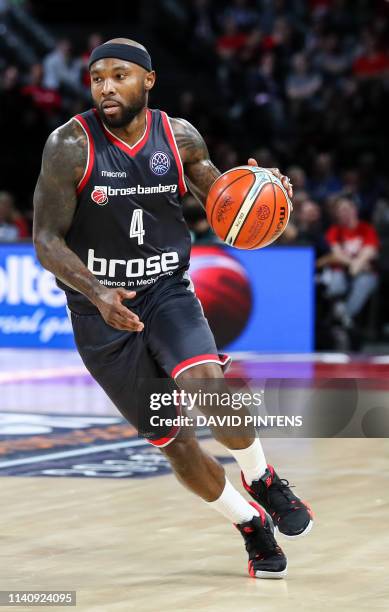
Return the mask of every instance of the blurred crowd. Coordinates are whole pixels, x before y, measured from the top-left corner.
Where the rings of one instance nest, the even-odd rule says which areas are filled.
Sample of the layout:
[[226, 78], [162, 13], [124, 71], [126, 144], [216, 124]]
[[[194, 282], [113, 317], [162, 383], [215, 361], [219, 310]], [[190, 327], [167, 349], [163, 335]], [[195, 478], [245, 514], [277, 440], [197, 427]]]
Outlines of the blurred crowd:
[[[11, 192], [16, 205], [24, 216], [30, 232], [32, 221], [32, 196], [40, 166], [42, 151], [48, 135], [55, 128], [69, 120], [70, 117], [90, 107], [89, 74], [87, 67], [87, 60], [92, 49], [103, 41], [99, 34], [91, 34], [84, 44], [84, 49], [76, 53], [69, 38], [62, 38], [57, 41], [54, 48], [41, 58], [40, 62], [33, 63], [25, 69], [17, 64], [6, 62], [0, 74], [0, 128], [3, 139], [3, 148], [0, 154], [0, 161], [2, 169], [0, 188]], [[5, 233], [0, 229], [0, 238], [4, 240]], [[25, 237], [19, 233], [18, 238]], [[6, 236], [12, 236], [8, 231]]]
[[[294, 211], [290, 222], [278, 245], [309, 245], [314, 247], [316, 261], [317, 319], [316, 335], [318, 348], [358, 349], [368, 333], [372, 336], [384, 302], [378, 295], [384, 296], [389, 284], [389, 197], [388, 160], [385, 149], [389, 136], [388, 106], [389, 98], [389, 2], [364, 2], [341, 0], [314, 0], [303, 2], [296, 0], [233, 0], [228, 3], [193, 0], [190, 10], [193, 58], [202, 49], [201, 71], [207, 68], [215, 77], [219, 96], [226, 104], [223, 111], [227, 120], [223, 123], [215, 111], [202, 114], [201, 105], [207, 107], [202, 96], [189, 91], [181, 95], [180, 103], [206, 132], [217, 164], [222, 170], [243, 163], [253, 155], [263, 167], [278, 167], [289, 176], [294, 188]], [[187, 215], [195, 240], [208, 241], [211, 235], [200, 207], [191, 199], [187, 205]], [[221, 139], [214, 126], [220, 125], [229, 136], [229, 141]]]
[[[369, 320], [378, 290], [389, 284], [389, 265], [384, 262], [389, 251], [389, 192], [387, 146], [389, 139], [388, 103], [389, 97], [389, 2], [383, 0], [242, 0], [153, 0], [155, 18], [147, 26], [162, 52], [156, 55], [161, 84], [152, 95], [151, 106], [164, 105], [170, 115], [182, 116], [192, 122], [205, 137], [214, 163], [223, 171], [255, 157], [263, 167], [278, 167], [289, 176], [294, 188], [294, 213], [279, 245], [313, 245], [316, 257], [318, 304], [318, 338], [326, 338], [329, 326], [338, 332], [332, 343], [341, 349], [359, 341], [354, 329]], [[39, 167], [42, 148], [50, 131], [90, 105], [87, 59], [91, 50], [105, 38], [101, 33], [94, 33], [75, 43], [69, 39], [58, 37], [54, 48], [27, 69], [5, 61], [0, 72], [0, 127], [5, 145], [1, 159], [4, 178], [0, 182], [0, 241], [22, 239], [31, 233], [31, 197]], [[215, 241], [200, 205], [189, 195], [185, 203], [185, 214], [194, 241]], [[171, 83], [173, 73], [181, 87], [163, 89], [163, 82]], [[169, 57], [164, 71], [162, 56]]]

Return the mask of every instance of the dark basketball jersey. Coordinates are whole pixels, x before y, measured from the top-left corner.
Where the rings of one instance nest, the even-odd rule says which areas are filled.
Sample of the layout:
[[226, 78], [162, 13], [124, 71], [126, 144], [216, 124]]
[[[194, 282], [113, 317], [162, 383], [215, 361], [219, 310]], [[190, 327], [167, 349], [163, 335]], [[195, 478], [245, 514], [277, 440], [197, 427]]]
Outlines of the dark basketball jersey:
[[[143, 137], [131, 147], [110, 132], [101, 121], [96, 110], [92, 109], [74, 118], [82, 127], [88, 139], [88, 160], [84, 175], [77, 188], [78, 204], [66, 241], [70, 249], [76, 253], [101, 284], [111, 288], [119, 287], [136, 291], [141, 294], [163, 279], [188, 268], [190, 251], [190, 235], [183, 217], [181, 198], [186, 191], [182, 164], [169, 119], [163, 111], [147, 109], [147, 124]], [[59, 281], [58, 285], [66, 291], [69, 306], [80, 311], [94, 308], [87, 298]]]

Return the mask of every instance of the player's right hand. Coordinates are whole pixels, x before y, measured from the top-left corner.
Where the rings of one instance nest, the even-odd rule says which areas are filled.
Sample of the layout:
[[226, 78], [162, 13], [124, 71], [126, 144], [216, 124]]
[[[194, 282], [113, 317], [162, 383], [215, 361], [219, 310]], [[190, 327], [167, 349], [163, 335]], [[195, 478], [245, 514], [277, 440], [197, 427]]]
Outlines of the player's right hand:
[[140, 321], [138, 316], [122, 304], [124, 300], [133, 299], [136, 295], [136, 291], [129, 291], [122, 289], [114, 289], [102, 287], [98, 297], [95, 303], [106, 323], [116, 329], [134, 332], [141, 332], [144, 328], [144, 324]]

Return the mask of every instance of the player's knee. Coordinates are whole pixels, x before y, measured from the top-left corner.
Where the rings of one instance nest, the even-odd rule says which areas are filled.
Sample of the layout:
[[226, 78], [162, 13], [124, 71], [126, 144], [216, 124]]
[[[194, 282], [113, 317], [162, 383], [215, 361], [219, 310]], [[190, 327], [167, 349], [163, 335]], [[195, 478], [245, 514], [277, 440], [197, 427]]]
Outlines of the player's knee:
[[[229, 392], [227, 381], [224, 377], [223, 371], [220, 365], [212, 363], [210, 364], [203, 364], [190, 368], [182, 373], [175, 379], [179, 387], [188, 393], [195, 393], [201, 390], [203, 393], [218, 394]], [[207, 407], [205, 404], [198, 404], [200, 410]]]
[[185, 459], [188, 458], [193, 457], [195, 451], [197, 450], [198, 444], [197, 440], [193, 437], [188, 438], [184, 437], [182, 438], [176, 438], [170, 442], [167, 446], [160, 448], [161, 452], [169, 459], [180, 462], [184, 463]]

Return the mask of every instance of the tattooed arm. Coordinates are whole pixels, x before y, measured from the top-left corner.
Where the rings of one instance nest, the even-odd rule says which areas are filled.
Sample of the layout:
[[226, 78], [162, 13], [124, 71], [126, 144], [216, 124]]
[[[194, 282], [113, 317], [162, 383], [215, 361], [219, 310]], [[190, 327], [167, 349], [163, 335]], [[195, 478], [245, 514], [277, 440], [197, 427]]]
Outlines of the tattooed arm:
[[[184, 119], [171, 119], [172, 127], [184, 167], [185, 174], [191, 193], [198, 199], [202, 205], [205, 205], [206, 198], [210, 188], [214, 181], [219, 177], [221, 173], [214, 165], [210, 159], [207, 147], [202, 137], [199, 133], [189, 122]], [[275, 176], [281, 180], [290, 197], [294, 194], [288, 178], [282, 175], [278, 168], [271, 168], [270, 170]], [[258, 166], [258, 162], [254, 159], [250, 158], [247, 165]]]
[[174, 134], [184, 167], [185, 175], [190, 190], [203, 206], [205, 204], [206, 198], [210, 188], [214, 181], [219, 177], [221, 173], [214, 165], [210, 159], [207, 147], [202, 137], [199, 133], [189, 122], [184, 119], [172, 119], [172, 125]]
[[53, 132], [48, 139], [44, 149], [41, 169], [34, 195], [34, 229], [33, 236], [36, 252], [41, 264], [52, 272], [67, 285], [81, 292], [93, 301], [99, 288], [99, 283], [76, 255], [66, 246], [65, 237], [71, 225], [77, 203], [76, 187], [82, 176], [87, 158], [87, 140], [82, 130], [74, 121], [66, 124]]
[[141, 331], [143, 326], [138, 317], [122, 304], [122, 300], [132, 298], [137, 294], [120, 289], [112, 289], [102, 286], [76, 254], [67, 246], [65, 238], [70, 228], [77, 205], [77, 185], [83, 174], [87, 160], [87, 142], [82, 128], [73, 120], [53, 132], [48, 138], [43, 154], [41, 171], [34, 194], [34, 225], [33, 238], [36, 251], [40, 263], [68, 286], [84, 294], [100, 311], [106, 322], [114, 327], [131, 331]]

